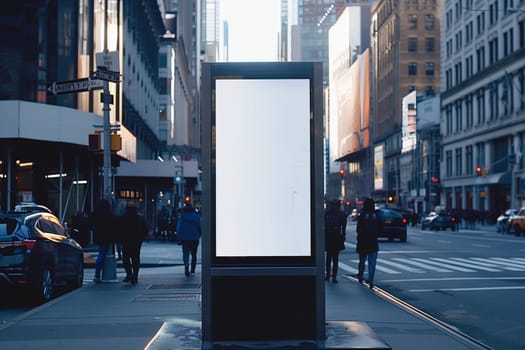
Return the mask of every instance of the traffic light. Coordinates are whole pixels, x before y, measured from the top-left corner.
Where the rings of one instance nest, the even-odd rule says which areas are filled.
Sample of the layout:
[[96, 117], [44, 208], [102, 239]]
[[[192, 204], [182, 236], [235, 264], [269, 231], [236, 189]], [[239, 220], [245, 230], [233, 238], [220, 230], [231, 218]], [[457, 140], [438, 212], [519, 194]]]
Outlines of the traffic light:
[[486, 177], [488, 173], [486, 169], [486, 168], [479, 166], [477, 166], [476, 169], [476, 174], [477, 176], [481, 176]]
[[341, 177], [342, 178], [343, 178], [345, 174], [345, 170], [344, 169], [340, 169], [339, 172], [339, 173]]
[[389, 197], [388, 195], [388, 203], [393, 203], [394, 199], [394, 197], [390, 195]]

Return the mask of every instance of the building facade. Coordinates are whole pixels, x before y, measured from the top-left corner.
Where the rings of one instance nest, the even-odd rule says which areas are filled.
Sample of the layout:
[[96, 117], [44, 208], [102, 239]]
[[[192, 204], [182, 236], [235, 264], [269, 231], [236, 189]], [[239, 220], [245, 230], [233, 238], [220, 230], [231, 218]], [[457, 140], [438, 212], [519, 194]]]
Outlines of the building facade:
[[460, 210], [476, 210], [496, 216], [500, 211], [523, 206], [524, 194], [525, 164], [522, 156], [525, 149], [525, 3], [505, 0], [504, 4], [481, 0], [475, 2], [475, 7], [483, 10], [473, 10], [474, 1], [464, 1], [465, 7], [458, 1], [445, 2], [442, 14], [443, 21], [442, 25], [441, 122], [441, 131], [443, 139], [441, 169], [443, 184], [442, 205]]
[[375, 158], [376, 175], [374, 188], [376, 199], [383, 201], [388, 197], [393, 196], [392, 206], [402, 207], [406, 201], [400, 197], [400, 193], [407, 193], [409, 188], [402, 188], [401, 175], [401, 165], [403, 121], [402, 102], [404, 96], [413, 91], [417, 91], [418, 95], [432, 96], [439, 91], [440, 53], [440, 33], [441, 1], [435, 0], [403, 1], [381, 0], [375, 2], [372, 8], [371, 42], [372, 50], [372, 141], [375, 155], [382, 158]]

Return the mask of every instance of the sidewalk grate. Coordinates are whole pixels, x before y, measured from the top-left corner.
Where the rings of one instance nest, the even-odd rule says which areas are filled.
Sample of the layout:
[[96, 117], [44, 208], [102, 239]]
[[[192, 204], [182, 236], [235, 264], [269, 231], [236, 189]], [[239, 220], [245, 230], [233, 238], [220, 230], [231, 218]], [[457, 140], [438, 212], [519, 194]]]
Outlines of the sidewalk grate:
[[198, 289], [202, 288], [200, 283], [194, 284], [196, 283], [190, 284], [192, 283], [175, 283], [173, 284], [153, 284], [146, 288], [148, 290], [169, 289]]
[[167, 294], [154, 294], [140, 295], [132, 301], [137, 302], [172, 301], [201, 301], [201, 294], [197, 293], [171, 293]]

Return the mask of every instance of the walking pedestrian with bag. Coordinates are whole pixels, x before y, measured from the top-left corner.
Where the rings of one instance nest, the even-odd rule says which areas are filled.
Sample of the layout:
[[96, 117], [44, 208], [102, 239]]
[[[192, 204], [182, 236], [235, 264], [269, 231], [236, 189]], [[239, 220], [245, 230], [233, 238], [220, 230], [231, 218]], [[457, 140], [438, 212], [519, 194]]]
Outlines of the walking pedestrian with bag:
[[[197, 253], [199, 242], [201, 235], [201, 224], [200, 215], [189, 202], [184, 207], [177, 224], [177, 231], [176, 229], [177, 236], [182, 245], [183, 256], [183, 260], [185, 268], [185, 276], [190, 278], [190, 273], [194, 274], [196, 269], [197, 259]], [[191, 271], [190, 268], [190, 264], [189, 257], [191, 254]]]
[[382, 224], [379, 215], [375, 209], [375, 202], [370, 198], [365, 199], [363, 208], [358, 216], [356, 229], [357, 233], [357, 241], [356, 250], [359, 256], [358, 276], [359, 283], [362, 283], [366, 260], [368, 260], [368, 281], [370, 289], [374, 289], [374, 279], [377, 257], [379, 249], [377, 234], [380, 232]]
[[326, 254], [325, 269], [326, 269], [325, 280], [328, 281], [331, 277], [333, 283], [337, 283], [338, 262], [339, 258], [339, 252], [345, 248], [344, 244], [346, 236], [347, 215], [340, 209], [340, 204], [338, 200], [332, 200], [327, 203], [327, 207], [325, 211], [325, 250]]
[[94, 210], [91, 220], [91, 225], [94, 237], [94, 241], [98, 246], [98, 255], [96, 260], [94, 282], [97, 283], [101, 283], [101, 271], [105, 268], [104, 263], [106, 255], [109, 254], [112, 245], [114, 241], [115, 219], [111, 209], [111, 204], [109, 200], [101, 199], [97, 204]]

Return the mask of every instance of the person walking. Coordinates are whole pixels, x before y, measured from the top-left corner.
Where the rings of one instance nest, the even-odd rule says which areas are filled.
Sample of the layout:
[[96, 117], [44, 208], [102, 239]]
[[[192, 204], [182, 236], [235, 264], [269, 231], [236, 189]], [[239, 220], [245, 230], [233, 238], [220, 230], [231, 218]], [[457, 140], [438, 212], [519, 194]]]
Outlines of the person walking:
[[327, 282], [331, 277], [333, 283], [337, 283], [338, 262], [339, 258], [339, 252], [345, 248], [344, 244], [346, 236], [347, 215], [340, 209], [340, 205], [338, 200], [332, 200], [327, 203], [327, 207], [325, 211], [325, 226], [324, 230], [325, 234], [325, 250], [326, 254], [325, 269], [326, 270], [325, 279]]
[[[176, 230], [178, 239], [180, 240], [182, 245], [183, 259], [186, 277], [188, 277], [195, 272], [197, 260], [197, 252], [200, 236], [201, 238], [201, 226], [200, 215], [189, 202], [184, 207], [178, 221]], [[191, 253], [191, 272], [190, 267], [189, 256]]]
[[119, 230], [121, 230], [123, 263], [126, 275], [124, 282], [130, 282], [134, 284], [138, 283], [138, 276], [140, 265], [140, 254], [142, 243], [148, 235], [148, 229], [147, 224], [144, 218], [138, 214], [136, 206], [134, 202], [129, 202], [126, 204], [125, 213], [120, 218], [120, 225]]
[[101, 283], [101, 272], [104, 267], [104, 260], [109, 251], [114, 240], [114, 217], [112, 213], [110, 201], [101, 198], [97, 204], [91, 218], [91, 225], [94, 237], [94, 243], [98, 245], [98, 254], [95, 265], [95, 270], [94, 283]]
[[377, 237], [377, 233], [381, 230], [381, 221], [379, 216], [375, 209], [375, 204], [372, 198], [367, 198], [364, 202], [363, 208], [358, 217], [356, 229], [357, 235], [357, 241], [356, 250], [359, 256], [358, 273], [359, 284], [363, 282], [363, 277], [365, 266], [365, 261], [368, 260], [368, 281], [370, 290], [374, 288], [374, 277], [378, 252], [379, 248]]

